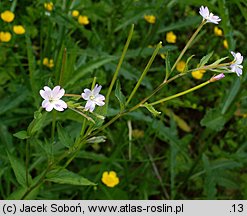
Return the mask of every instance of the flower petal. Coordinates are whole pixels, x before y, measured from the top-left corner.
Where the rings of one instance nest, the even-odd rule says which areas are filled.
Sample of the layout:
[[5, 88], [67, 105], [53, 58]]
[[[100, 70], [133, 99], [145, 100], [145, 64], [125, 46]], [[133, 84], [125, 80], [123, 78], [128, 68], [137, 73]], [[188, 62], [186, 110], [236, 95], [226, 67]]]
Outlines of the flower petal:
[[104, 99], [105, 101], [105, 97], [103, 95], [99, 94], [99, 96], [98, 94], [94, 100], [95, 103], [99, 106], [103, 106], [105, 104]]
[[202, 16], [205, 20], [208, 15], [209, 17], [209, 11], [207, 7], [201, 6], [199, 12], [201, 16]]
[[67, 104], [62, 100], [59, 100], [55, 102], [54, 105], [54, 109], [56, 109], [58, 111], [65, 111], [63, 110], [67, 108]]
[[240, 67], [236, 67], [235, 71], [237, 75], [237, 76], [241, 76], [242, 74], [242, 69]]
[[57, 95], [60, 90], [61, 87], [59, 86], [55, 86], [52, 91], [53, 95]]
[[48, 94], [46, 93], [49, 93], [43, 90], [39, 90], [41, 91], [39, 92], [42, 98], [46, 100], [50, 99], [48, 98]]
[[46, 100], [48, 100], [51, 96], [51, 89], [49, 87], [45, 86], [44, 89], [45, 90], [40, 90], [40, 92], [39, 92], [42, 98]]
[[44, 90], [47, 91], [51, 91], [51, 90], [48, 86], [44, 86]]
[[89, 100], [89, 98], [91, 95], [92, 94], [91, 90], [88, 89], [84, 89], [84, 93], [81, 94], [81, 95], [84, 100]]
[[87, 111], [88, 109], [90, 112], [94, 112], [93, 111], [95, 108], [95, 103], [90, 100], [88, 100], [85, 106], [85, 110]]
[[45, 108], [48, 106], [49, 106], [50, 102], [48, 100], [44, 100], [42, 103], [42, 107]]
[[235, 57], [236, 57], [236, 64], [241, 64], [243, 60], [243, 56], [238, 52]]
[[102, 87], [101, 84], [99, 87], [98, 84], [96, 84], [93, 90], [92, 91], [92, 92], [94, 96], [98, 95]]
[[65, 91], [62, 87], [57, 94], [56, 97], [58, 99], [59, 99], [63, 97], [65, 93]]
[[49, 112], [54, 108], [54, 104], [50, 103], [47, 103], [47, 106], [45, 108], [47, 112]]

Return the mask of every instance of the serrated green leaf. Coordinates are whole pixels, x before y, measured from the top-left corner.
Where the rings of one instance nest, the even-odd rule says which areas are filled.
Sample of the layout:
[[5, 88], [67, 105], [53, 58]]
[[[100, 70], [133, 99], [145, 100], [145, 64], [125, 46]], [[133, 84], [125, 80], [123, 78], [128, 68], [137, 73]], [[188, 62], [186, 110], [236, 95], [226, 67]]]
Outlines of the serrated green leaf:
[[153, 106], [147, 103], [145, 103], [142, 105], [150, 111], [148, 112], [150, 112], [155, 116], [159, 115], [160, 114], [162, 113], [156, 110], [155, 109]]
[[[24, 166], [22, 161], [18, 158], [17, 158], [9, 153], [8, 151], [7, 153], [8, 157], [12, 168], [16, 177], [16, 179], [18, 182], [22, 187], [26, 187], [26, 171], [25, 166]], [[31, 182], [31, 176], [29, 175], [28, 174], [29, 182]]]
[[72, 185], [83, 186], [96, 185], [96, 184], [81, 176], [66, 169], [56, 169], [58, 170], [54, 170], [47, 175], [46, 181], [49, 181], [61, 184], [68, 184]]
[[227, 120], [226, 116], [222, 115], [219, 109], [215, 108], [213, 109], [208, 110], [203, 118], [200, 123], [201, 125], [211, 129], [215, 131], [220, 131], [222, 130], [224, 126], [227, 121]]
[[117, 80], [115, 92], [115, 96], [116, 96], [120, 104], [120, 110], [123, 111], [125, 107], [125, 105], [126, 99], [121, 90], [121, 86], [119, 80]]
[[207, 65], [207, 63], [212, 56], [213, 54], [213, 50], [212, 52], [203, 57], [200, 61], [198, 68], [203, 67], [206, 63]]
[[27, 135], [27, 131], [23, 130], [24, 131], [20, 131], [14, 134], [13, 135], [13, 136], [18, 138], [19, 139], [25, 139], [29, 138], [28, 133]]
[[67, 131], [63, 128], [59, 122], [58, 121], [57, 126], [58, 138], [62, 145], [64, 145], [64, 146], [69, 148], [74, 142], [73, 140]]
[[40, 111], [36, 111], [34, 114], [34, 118], [32, 122], [29, 125], [27, 131], [28, 135], [31, 136], [36, 132], [40, 130], [42, 127], [46, 119], [46, 117], [47, 113], [42, 114]]

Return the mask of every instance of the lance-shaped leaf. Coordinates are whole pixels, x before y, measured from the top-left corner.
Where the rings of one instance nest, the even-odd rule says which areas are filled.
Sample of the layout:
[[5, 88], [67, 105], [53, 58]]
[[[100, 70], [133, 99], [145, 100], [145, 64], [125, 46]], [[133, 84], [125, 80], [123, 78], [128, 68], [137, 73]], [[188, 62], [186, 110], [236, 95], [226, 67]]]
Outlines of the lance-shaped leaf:
[[13, 135], [13, 136], [18, 138], [19, 139], [25, 139], [29, 138], [27, 131], [23, 130], [18, 132], [14, 134]]
[[76, 173], [70, 171], [66, 169], [59, 169], [59, 168], [57, 169], [52, 171], [47, 175], [46, 180], [47, 181], [49, 181], [61, 184], [68, 184], [72, 185], [83, 186], [96, 185], [96, 184], [83, 177]]
[[199, 64], [198, 68], [203, 67], [206, 63], [207, 65], [207, 63], [212, 56], [213, 54], [213, 52], [212, 52], [208, 54], [201, 59]]
[[115, 96], [116, 96], [120, 104], [120, 110], [123, 111], [125, 107], [124, 105], [126, 101], [126, 99], [121, 90], [121, 86], [119, 80], [117, 80], [115, 92]]

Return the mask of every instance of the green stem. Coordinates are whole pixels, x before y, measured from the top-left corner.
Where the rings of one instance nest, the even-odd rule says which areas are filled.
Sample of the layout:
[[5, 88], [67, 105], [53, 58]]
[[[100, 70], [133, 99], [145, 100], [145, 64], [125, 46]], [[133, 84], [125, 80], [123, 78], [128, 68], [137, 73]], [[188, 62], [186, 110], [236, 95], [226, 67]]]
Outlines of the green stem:
[[159, 43], [155, 49], [150, 59], [143, 72], [136, 85], [132, 91], [125, 105], [126, 106], [127, 106], [133, 97], [140, 85], [142, 81], [147, 73], [153, 62], [155, 58], [158, 53], [159, 50], [162, 46], [162, 42], [159, 42]]
[[86, 123], [86, 118], [84, 118], [83, 121], [82, 128], [81, 129], [80, 136], [83, 136], [85, 131]]
[[228, 66], [232, 64], [232, 62], [227, 62], [229, 63], [224, 63], [216, 65], [210, 64], [212, 65], [206, 65], [202, 67], [197, 68], [188, 70], [186, 73], [187, 73], [199, 70], [207, 70], [219, 68]]
[[64, 94], [64, 96], [73, 97], [81, 97], [81, 95], [75, 94]]
[[166, 101], [176, 98], [191, 92], [203, 87], [212, 82], [209, 80], [199, 85], [192, 88], [176, 94], [165, 98], [159, 100], [152, 103], [149, 104], [152, 105], [152, 106]]
[[52, 163], [48, 165], [46, 169], [41, 176], [37, 182], [27, 189], [27, 190], [21, 198], [21, 200], [25, 199], [29, 194], [41, 184], [42, 184], [44, 180], [46, 175], [51, 169], [53, 164]]
[[192, 42], [195, 38], [205, 23], [205, 21], [203, 21], [199, 26], [197, 29], [191, 37], [187, 43], [182, 51], [178, 57], [171, 70], [171, 73], [175, 68], [176, 66], [183, 56], [187, 49], [188, 49]]
[[134, 28], [134, 24], [132, 24], [131, 29], [130, 29], [128, 37], [125, 45], [121, 56], [118, 63], [116, 70], [114, 73], [113, 77], [111, 81], [110, 86], [108, 89], [108, 91], [106, 95], [106, 98], [105, 103], [107, 107], [108, 104], [110, 95], [116, 80], [120, 69], [122, 64], [128, 48], [133, 34]]
[[26, 170], [26, 182], [27, 188], [29, 185], [29, 181], [28, 177], [29, 171], [28, 172], [29, 168], [29, 164], [30, 152], [30, 143], [29, 139], [27, 139], [26, 144], [26, 159], [25, 164], [26, 168], [25, 166]]
[[102, 127], [98, 129], [99, 130], [94, 132], [89, 136], [93, 136], [95, 135], [106, 128], [107, 127], [113, 123], [118, 119], [123, 116], [135, 110], [141, 106], [143, 104], [150, 98], [167, 84], [176, 79], [182, 76], [186, 75], [186, 73], [181, 73], [179, 74], [178, 74], [167, 81], [164, 82], [159, 85], [149, 96], [145, 98], [139, 103], [130, 109], [124, 112], [121, 112], [119, 113], [108, 122], [102, 126]]
[[52, 124], [51, 135], [52, 145], [54, 142], [55, 133], [56, 121], [56, 117], [57, 113], [55, 112], [53, 112], [52, 115], [53, 119], [52, 117]]
[[127, 111], [129, 112], [133, 111], [140, 107], [141, 106], [154, 95], [163, 88], [163, 87], [171, 82], [176, 79], [182, 76], [186, 75], [186, 73], [182, 73], [178, 74], [170, 79], [161, 83], [150, 95], [145, 98], [139, 103]]

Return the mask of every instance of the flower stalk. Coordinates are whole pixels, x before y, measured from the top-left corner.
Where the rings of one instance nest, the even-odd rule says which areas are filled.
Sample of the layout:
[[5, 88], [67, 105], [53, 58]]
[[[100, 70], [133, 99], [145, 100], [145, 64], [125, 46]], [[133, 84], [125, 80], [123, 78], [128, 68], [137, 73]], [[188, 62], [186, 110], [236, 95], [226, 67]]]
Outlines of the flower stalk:
[[114, 73], [113, 77], [110, 84], [108, 91], [106, 95], [106, 101], [105, 99], [106, 106], [108, 106], [109, 100], [110, 95], [117, 78], [118, 75], [122, 64], [127, 51], [132, 37], [133, 36], [134, 28], [134, 24], [132, 24], [131, 29], [130, 29], [128, 37], [125, 45], [121, 56], [118, 63], [116, 70]]
[[141, 83], [147, 73], [153, 62], [155, 58], [158, 53], [159, 50], [162, 46], [162, 42], [159, 42], [159, 43], [155, 49], [150, 59], [143, 72], [136, 85], [132, 91], [125, 105], [126, 106], [127, 106], [135, 94]]
[[150, 103], [151, 106], [156, 105], [169, 100], [176, 98], [191, 92], [201, 88], [209, 84], [210, 83], [212, 82], [209, 80], [199, 85], [189, 89], [176, 94], [165, 98], [159, 100], [152, 103]]
[[200, 25], [199, 25], [197, 29], [191, 37], [181, 52], [174, 64], [171, 69], [171, 74], [172, 72], [176, 67], [176, 66], [183, 56], [184, 54], [187, 50], [195, 38], [198, 34], [201, 29], [206, 22], [204, 21], [202, 21]]

